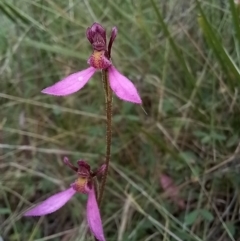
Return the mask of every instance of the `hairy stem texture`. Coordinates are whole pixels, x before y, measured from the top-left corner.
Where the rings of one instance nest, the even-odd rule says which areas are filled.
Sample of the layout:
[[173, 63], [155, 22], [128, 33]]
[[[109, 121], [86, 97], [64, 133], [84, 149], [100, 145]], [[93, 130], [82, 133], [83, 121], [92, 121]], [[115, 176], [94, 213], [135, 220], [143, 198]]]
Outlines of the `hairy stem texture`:
[[104, 190], [106, 183], [108, 173], [109, 165], [111, 157], [111, 152], [112, 132], [112, 91], [109, 84], [108, 75], [108, 70], [102, 70], [102, 77], [103, 85], [105, 93], [105, 97], [106, 115], [106, 149], [105, 158], [106, 168], [102, 178], [99, 195], [98, 199], [98, 203], [100, 206], [103, 196]]

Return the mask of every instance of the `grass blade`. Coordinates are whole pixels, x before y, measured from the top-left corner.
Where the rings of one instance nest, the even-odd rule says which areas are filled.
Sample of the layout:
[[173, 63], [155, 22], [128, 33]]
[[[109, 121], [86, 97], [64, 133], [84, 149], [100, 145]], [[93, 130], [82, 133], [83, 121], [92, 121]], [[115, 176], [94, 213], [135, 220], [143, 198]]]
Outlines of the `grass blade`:
[[200, 11], [199, 24], [209, 45], [210, 46], [217, 57], [218, 60], [228, 77], [231, 82], [232, 89], [234, 87], [235, 81], [236, 80], [240, 80], [240, 71], [231, 57], [227, 52], [223, 45], [222, 44], [217, 34], [213, 29], [213, 28], [207, 19], [207, 18], [199, 2], [197, 0], [197, 7]]

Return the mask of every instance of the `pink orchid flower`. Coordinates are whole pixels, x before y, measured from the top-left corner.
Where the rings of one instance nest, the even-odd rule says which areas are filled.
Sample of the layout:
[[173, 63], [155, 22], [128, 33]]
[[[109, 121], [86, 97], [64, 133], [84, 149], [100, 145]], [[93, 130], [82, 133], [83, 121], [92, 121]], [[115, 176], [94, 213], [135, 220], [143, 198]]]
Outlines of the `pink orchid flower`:
[[112, 65], [111, 58], [111, 51], [112, 45], [117, 35], [117, 28], [113, 26], [110, 39], [107, 49], [106, 31], [99, 23], [94, 23], [91, 27], [87, 29], [86, 35], [93, 48], [93, 52], [91, 56], [87, 62], [91, 67], [76, 73], [74, 73], [53, 85], [42, 90], [42, 93], [58, 96], [66, 96], [74, 93], [83, 88], [97, 70], [108, 69], [108, 74], [110, 86], [116, 96], [125, 101], [132, 102], [137, 104], [141, 104], [142, 102], [137, 90], [133, 84], [128, 78], [123, 75]]
[[100, 175], [104, 172], [105, 168], [105, 164], [102, 165], [96, 172], [92, 172], [89, 165], [85, 161], [81, 160], [77, 161], [78, 167], [74, 166], [69, 162], [68, 158], [64, 157], [64, 163], [77, 173], [78, 177], [76, 181], [72, 184], [71, 183], [71, 187], [50, 197], [38, 205], [24, 213], [24, 216], [41, 216], [49, 214], [55, 212], [63, 206], [72, 198], [74, 194], [79, 193], [84, 193], [88, 195], [86, 211], [87, 216], [87, 220], [90, 230], [97, 240], [101, 241], [105, 241], [102, 223], [100, 213], [95, 194], [95, 192], [92, 180], [93, 177]]

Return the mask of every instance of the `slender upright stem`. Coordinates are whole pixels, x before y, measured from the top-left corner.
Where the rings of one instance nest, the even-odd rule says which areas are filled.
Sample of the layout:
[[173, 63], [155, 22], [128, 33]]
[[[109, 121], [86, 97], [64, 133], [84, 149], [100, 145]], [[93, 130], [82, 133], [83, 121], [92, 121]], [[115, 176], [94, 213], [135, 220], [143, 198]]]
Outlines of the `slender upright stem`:
[[110, 160], [111, 158], [111, 152], [112, 132], [112, 91], [109, 84], [108, 75], [108, 70], [102, 70], [102, 77], [103, 85], [105, 93], [105, 97], [106, 115], [106, 149], [105, 160], [106, 168], [104, 174], [103, 174], [100, 188], [98, 200], [98, 204], [100, 205], [102, 200], [105, 186], [107, 178]]

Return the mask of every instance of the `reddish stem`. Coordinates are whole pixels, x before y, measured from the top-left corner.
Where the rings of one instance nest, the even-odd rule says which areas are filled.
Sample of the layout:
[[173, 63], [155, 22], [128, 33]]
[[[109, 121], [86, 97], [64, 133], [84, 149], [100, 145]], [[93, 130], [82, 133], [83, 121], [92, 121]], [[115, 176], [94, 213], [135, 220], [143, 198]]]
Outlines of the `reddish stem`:
[[100, 205], [102, 200], [105, 187], [108, 173], [109, 165], [111, 157], [111, 152], [112, 132], [112, 91], [109, 84], [108, 77], [108, 70], [102, 70], [102, 76], [103, 86], [105, 91], [105, 95], [106, 115], [106, 149], [105, 160], [106, 168], [104, 174], [103, 174], [100, 188], [98, 200], [98, 204]]

